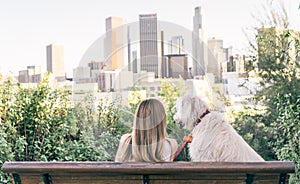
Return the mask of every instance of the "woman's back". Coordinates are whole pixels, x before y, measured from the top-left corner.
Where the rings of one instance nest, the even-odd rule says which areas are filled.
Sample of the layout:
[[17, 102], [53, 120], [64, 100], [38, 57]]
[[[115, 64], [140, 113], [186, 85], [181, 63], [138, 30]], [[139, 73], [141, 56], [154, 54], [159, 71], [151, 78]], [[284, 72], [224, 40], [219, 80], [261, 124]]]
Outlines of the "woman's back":
[[[120, 141], [119, 148], [116, 155], [115, 160], [115, 162], [135, 162], [135, 161], [132, 156], [132, 143], [131, 138], [132, 140], [132, 135], [130, 134], [126, 134], [124, 135], [123, 135]], [[167, 138], [167, 139], [164, 140], [164, 150], [162, 156], [162, 161], [168, 162], [173, 161], [173, 158], [176, 152], [178, 145], [176, 140]]]

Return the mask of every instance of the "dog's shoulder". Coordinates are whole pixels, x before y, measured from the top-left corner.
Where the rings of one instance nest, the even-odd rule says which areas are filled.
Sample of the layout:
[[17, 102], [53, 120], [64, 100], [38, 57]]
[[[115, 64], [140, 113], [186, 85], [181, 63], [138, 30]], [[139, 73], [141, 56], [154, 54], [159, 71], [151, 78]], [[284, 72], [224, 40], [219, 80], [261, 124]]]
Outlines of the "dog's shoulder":
[[224, 129], [228, 129], [231, 126], [226, 117], [221, 113], [216, 111], [212, 111], [203, 118], [200, 123], [196, 126], [195, 127], [193, 131], [193, 134], [199, 134], [200, 131], [203, 135], [203, 133], [208, 131], [208, 132], [213, 130], [215, 132], [220, 131], [224, 131]]
[[208, 121], [218, 123], [229, 123], [228, 120], [223, 113], [217, 111], [213, 111], [209, 113], [207, 117], [208, 119], [209, 117]]

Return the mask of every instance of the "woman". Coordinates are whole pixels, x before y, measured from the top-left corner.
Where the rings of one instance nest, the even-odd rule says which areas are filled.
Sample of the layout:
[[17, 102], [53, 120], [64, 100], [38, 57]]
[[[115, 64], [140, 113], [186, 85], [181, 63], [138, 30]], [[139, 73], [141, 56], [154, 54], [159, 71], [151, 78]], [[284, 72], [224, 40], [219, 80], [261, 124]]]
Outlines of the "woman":
[[141, 102], [136, 111], [135, 116], [132, 134], [126, 134], [122, 136], [116, 156], [115, 161], [118, 162], [168, 162], [173, 161], [173, 157], [175, 153], [177, 148], [177, 144], [176, 140], [167, 138], [166, 126], [166, 114], [164, 108], [162, 104], [159, 100], [153, 99], [149, 99]]

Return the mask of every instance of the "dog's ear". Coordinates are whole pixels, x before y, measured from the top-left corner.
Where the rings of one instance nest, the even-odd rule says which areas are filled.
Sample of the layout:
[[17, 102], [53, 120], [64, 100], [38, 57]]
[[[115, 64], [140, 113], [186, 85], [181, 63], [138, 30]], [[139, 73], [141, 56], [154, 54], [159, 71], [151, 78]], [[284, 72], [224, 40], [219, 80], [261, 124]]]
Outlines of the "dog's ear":
[[201, 98], [197, 97], [195, 100], [195, 107], [197, 110], [197, 117], [200, 117], [205, 111], [209, 110], [209, 107], [206, 102], [204, 102]]

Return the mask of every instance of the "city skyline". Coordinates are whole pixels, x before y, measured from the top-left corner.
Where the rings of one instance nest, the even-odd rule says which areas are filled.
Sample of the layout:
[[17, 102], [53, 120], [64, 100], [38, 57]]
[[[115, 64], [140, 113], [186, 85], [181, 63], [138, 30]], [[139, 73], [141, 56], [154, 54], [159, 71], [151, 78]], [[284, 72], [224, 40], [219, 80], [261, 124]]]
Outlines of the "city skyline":
[[[46, 70], [46, 56], [45, 47], [53, 43], [64, 45], [65, 51], [65, 66], [68, 77], [79, 63], [82, 56], [88, 48], [94, 41], [105, 33], [105, 18], [112, 16], [116, 16], [124, 18], [127, 23], [138, 21], [139, 14], [156, 13], [159, 20], [172, 22], [192, 30], [194, 9], [195, 7], [200, 6], [203, 8], [205, 17], [207, 38], [214, 37], [224, 40], [224, 47], [232, 46], [236, 49], [246, 43], [242, 29], [248, 29], [254, 26], [255, 21], [251, 14], [255, 14], [255, 8], [261, 8], [261, 1], [227, 1], [226, 5], [214, 0], [210, 2], [194, 1], [187, 1], [183, 3], [180, 1], [166, 1], [162, 2], [156, 1], [125, 1], [129, 4], [122, 2], [111, 1], [104, 3], [93, 1], [88, 3], [68, 1], [61, 2], [55, 1], [49, 2], [23, 1], [15, 2], [1, 2], [0, 10], [0, 19], [3, 27], [0, 31], [0, 38], [1, 42], [0, 47], [1, 52], [0, 57], [0, 72], [5, 74], [9, 70], [13, 71], [15, 74], [30, 65], [41, 65], [44, 71]], [[295, 21], [300, 15], [298, 8], [299, 1], [290, 1], [285, 5], [293, 27], [299, 31], [299, 22]]]

